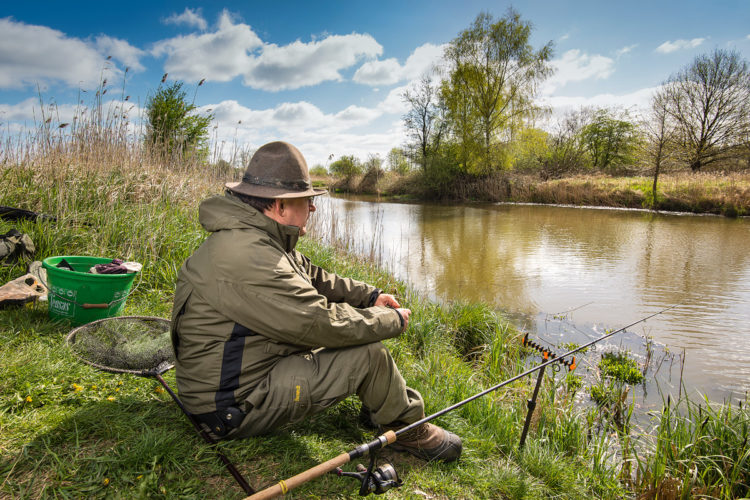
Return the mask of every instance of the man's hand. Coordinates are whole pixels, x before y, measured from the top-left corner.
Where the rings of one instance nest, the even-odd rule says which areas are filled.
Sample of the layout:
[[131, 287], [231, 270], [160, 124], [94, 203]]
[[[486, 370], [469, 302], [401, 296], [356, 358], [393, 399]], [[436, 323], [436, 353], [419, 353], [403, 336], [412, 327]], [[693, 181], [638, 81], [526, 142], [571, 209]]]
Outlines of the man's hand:
[[402, 334], [408, 327], [409, 319], [411, 314], [411, 310], [409, 309], [399, 308], [395, 310], [400, 314], [403, 319], [404, 324], [402, 330]]
[[382, 306], [394, 308], [401, 308], [400, 304], [393, 295], [381, 293], [377, 298], [373, 306]]
[[402, 333], [406, 330], [408, 326], [409, 320], [411, 314], [411, 310], [402, 308], [400, 304], [393, 295], [389, 294], [380, 294], [377, 298], [373, 306], [381, 306], [388, 307], [396, 309], [399, 314], [403, 320], [403, 324]]

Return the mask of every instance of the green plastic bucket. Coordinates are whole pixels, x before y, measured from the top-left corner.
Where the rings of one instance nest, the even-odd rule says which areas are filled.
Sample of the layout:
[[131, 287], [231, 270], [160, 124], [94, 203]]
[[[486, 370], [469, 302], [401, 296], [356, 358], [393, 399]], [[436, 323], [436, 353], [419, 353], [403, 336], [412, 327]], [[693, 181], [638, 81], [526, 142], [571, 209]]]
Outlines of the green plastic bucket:
[[[116, 316], [122, 311], [137, 273], [117, 274], [93, 274], [88, 272], [92, 266], [112, 262], [111, 258], [79, 256], [56, 256], [44, 259], [42, 264], [47, 274], [49, 313], [50, 319], [67, 319], [74, 325], [81, 325], [99, 319]], [[69, 263], [74, 271], [56, 267], [63, 259]]]

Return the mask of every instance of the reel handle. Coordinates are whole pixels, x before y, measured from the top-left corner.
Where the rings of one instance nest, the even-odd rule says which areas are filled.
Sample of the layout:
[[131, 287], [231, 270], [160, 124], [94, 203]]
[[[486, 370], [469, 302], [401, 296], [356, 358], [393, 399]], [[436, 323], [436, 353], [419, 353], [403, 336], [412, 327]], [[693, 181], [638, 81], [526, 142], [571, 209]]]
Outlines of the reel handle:
[[284, 495], [293, 489], [311, 480], [321, 476], [349, 462], [353, 459], [367, 454], [397, 441], [397, 437], [394, 431], [388, 431], [371, 442], [363, 445], [349, 452], [345, 452], [336, 457], [311, 468], [286, 480], [281, 480], [276, 484], [245, 498], [244, 500], [265, 500], [275, 498], [279, 496]]

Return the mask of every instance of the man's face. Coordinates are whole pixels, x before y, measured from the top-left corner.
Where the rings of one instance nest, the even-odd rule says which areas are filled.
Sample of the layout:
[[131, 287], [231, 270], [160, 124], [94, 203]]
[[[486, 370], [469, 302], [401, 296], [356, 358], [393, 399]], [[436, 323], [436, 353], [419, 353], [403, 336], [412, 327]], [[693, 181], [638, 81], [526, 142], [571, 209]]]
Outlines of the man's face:
[[311, 212], [316, 210], [313, 197], [306, 197], [304, 198], [295, 198], [278, 200], [281, 218], [280, 222], [284, 224], [298, 227], [300, 230], [300, 236], [306, 234], [306, 224], [309, 218]]

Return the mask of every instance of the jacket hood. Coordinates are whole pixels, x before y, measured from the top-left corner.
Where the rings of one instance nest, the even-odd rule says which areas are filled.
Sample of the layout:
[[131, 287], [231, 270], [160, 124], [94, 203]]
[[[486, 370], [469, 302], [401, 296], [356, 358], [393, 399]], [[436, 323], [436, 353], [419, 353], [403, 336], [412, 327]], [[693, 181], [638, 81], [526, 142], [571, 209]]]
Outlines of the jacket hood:
[[264, 232], [280, 243], [287, 253], [293, 250], [299, 238], [299, 227], [281, 224], [268, 217], [254, 208], [241, 201], [230, 193], [225, 194], [213, 196], [203, 201], [199, 207], [199, 221], [206, 231], [213, 232], [236, 229], [256, 229]]

